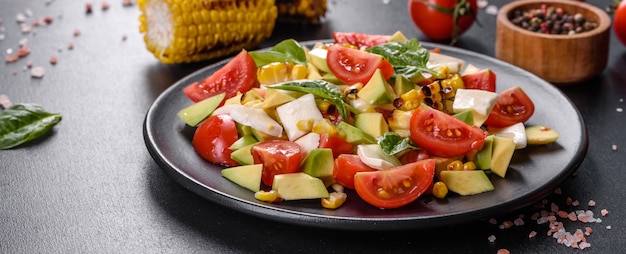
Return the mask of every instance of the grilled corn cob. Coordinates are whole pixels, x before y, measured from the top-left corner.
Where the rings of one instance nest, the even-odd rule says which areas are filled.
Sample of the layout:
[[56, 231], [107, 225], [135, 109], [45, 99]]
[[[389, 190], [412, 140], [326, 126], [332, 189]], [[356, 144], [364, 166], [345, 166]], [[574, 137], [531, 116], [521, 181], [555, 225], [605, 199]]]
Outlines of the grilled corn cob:
[[157, 59], [164, 63], [170, 64], [194, 62], [221, 57], [239, 51], [243, 48], [248, 49], [255, 47], [262, 41], [270, 36], [274, 28], [277, 16], [277, 8], [274, 0], [138, 0], [139, 9], [143, 12], [139, 15], [140, 27], [140, 32], [144, 34], [144, 39], [147, 49], [154, 54]]
[[285, 22], [290, 22], [305, 23], [316, 24], [320, 23], [320, 18], [324, 16], [327, 9], [327, 5], [326, 0], [276, 0], [276, 4], [278, 9], [278, 21]]

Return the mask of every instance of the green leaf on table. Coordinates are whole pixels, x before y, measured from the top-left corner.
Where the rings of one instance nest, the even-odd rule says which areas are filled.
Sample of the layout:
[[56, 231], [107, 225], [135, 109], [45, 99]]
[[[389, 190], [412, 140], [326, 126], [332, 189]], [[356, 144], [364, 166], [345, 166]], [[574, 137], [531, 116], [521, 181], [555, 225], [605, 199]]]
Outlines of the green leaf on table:
[[307, 65], [306, 60], [306, 53], [301, 45], [295, 40], [291, 39], [287, 39], [277, 44], [269, 50], [265, 51], [255, 51], [249, 52], [255, 62], [257, 67], [263, 66], [273, 62], [289, 62], [302, 65]]
[[34, 104], [15, 104], [1, 112], [0, 113], [0, 149], [9, 149], [35, 139], [46, 133], [54, 127], [63, 117], [59, 114], [46, 112], [41, 106]]

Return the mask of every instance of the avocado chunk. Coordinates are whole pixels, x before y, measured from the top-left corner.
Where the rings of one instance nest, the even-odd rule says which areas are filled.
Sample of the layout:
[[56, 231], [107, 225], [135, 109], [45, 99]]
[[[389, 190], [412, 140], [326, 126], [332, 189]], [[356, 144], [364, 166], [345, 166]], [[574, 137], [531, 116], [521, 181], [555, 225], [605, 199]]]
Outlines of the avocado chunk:
[[243, 147], [232, 152], [231, 155], [231, 159], [235, 160], [237, 162], [242, 165], [249, 165], [254, 164], [254, 160], [252, 155], [251, 152], [252, 146], [257, 143], [255, 143]]
[[254, 164], [252, 165], [246, 165], [226, 168], [221, 171], [222, 176], [231, 181], [242, 187], [246, 188], [254, 192], [258, 192], [260, 190], [262, 170], [262, 164]]
[[281, 198], [285, 200], [293, 200], [308, 199], [325, 198], [329, 198], [329, 192], [321, 179], [314, 177], [302, 172], [292, 173], [275, 175], [273, 180], [272, 189], [276, 191]]
[[210, 115], [221, 103], [224, 99], [226, 94], [221, 92], [220, 94], [213, 96], [193, 104], [183, 109], [178, 112], [178, 117], [182, 120], [188, 125], [194, 127], [196, 126]]
[[258, 141], [253, 135], [249, 134], [250, 135], [245, 135], [240, 138], [232, 144], [229, 148], [230, 150], [234, 151], [244, 147], [258, 142]]
[[281, 105], [294, 100], [297, 99], [288, 94], [288, 93], [278, 89], [267, 89], [265, 93], [265, 98], [263, 102], [262, 107], [265, 109], [271, 108], [275, 108]]
[[416, 85], [403, 75], [396, 75], [393, 88], [395, 94], [397, 95], [401, 95], [406, 93], [414, 89], [415, 89]]
[[312, 64], [319, 70], [323, 72], [329, 73], [330, 71], [326, 60], [327, 56], [327, 50], [324, 48], [315, 48], [311, 50], [310, 50], [308, 54], [309, 54], [309, 58], [311, 63]]
[[483, 170], [457, 171], [446, 170], [440, 172], [440, 180], [445, 183], [448, 189], [449, 190], [463, 196], [468, 195], [472, 195], [485, 192], [495, 190], [493, 185]]
[[332, 149], [328, 148], [317, 148], [310, 151], [305, 158], [302, 163], [301, 167], [303, 172], [314, 177], [319, 178], [328, 186], [333, 180], [334, 159]]
[[505, 177], [507, 171], [515, 149], [515, 144], [513, 140], [509, 138], [494, 136], [493, 143], [493, 147], [491, 163], [491, 172], [503, 178]]
[[377, 69], [372, 76], [368, 82], [364, 86], [357, 94], [357, 96], [372, 105], [379, 105], [388, 104], [392, 103], [395, 97], [394, 92], [392, 88], [387, 82], [379, 69]]
[[488, 135], [490, 136], [487, 136], [484, 142], [483, 148], [478, 152], [474, 158], [474, 162], [477, 168], [483, 170], [490, 169], [491, 167], [492, 156], [493, 148], [493, 144], [494, 136], [492, 135]]
[[375, 138], [382, 136], [385, 133], [389, 131], [389, 127], [387, 123], [384, 118], [383, 114], [378, 112], [367, 112], [365, 113], [360, 113], [355, 116], [355, 127]]
[[537, 126], [530, 126], [525, 128], [526, 136], [527, 140], [527, 144], [534, 145], [542, 145], [552, 143], [556, 141], [559, 137], [559, 133], [553, 129], [546, 126], [539, 125]]
[[474, 113], [470, 110], [466, 110], [468, 111], [464, 111], [454, 114], [453, 116], [458, 119], [466, 123], [471, 126], [474, 125], [473, 114]]
[[376, 143], [376, 139], [371, 135], [356, 127], [345, 122], [341, 121], [337, 126], [340, 131], [345, 134], [345, 140], [352, 144], [372, 144]]

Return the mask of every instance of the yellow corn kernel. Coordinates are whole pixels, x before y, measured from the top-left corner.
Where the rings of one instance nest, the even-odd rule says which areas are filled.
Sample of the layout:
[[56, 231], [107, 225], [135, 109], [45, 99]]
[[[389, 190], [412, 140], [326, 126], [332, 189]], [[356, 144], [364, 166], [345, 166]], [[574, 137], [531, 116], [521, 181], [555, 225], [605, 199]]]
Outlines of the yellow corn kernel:
[[321, 120], [316, 120], [313, 122], [312, 131], [319, 134], [326, 133], [329, 135], [339, 135], [339, 131], [333, 123], [328, 119], [325, 118]]
[[477, 166], [476, 165], [473, 161], [468, 161], [463, 164], [463, 170], [467, 171], [476, 170]]
[[448, 192], [448, 189], [444, 182], [440, 182], [439, 181], [434, 183], [432, 191], [433, 196], [434, 196], [437, 198], [445, 198]]
[[160, 61], [167, 64], [194, 62], [222, 57], [246, 49], [253, 49], [262, 41], [270, 36], [274, 28], [278, 13], [274, 0], [138, 0], [140, 29], [143, 34], [146, 47]]
[[263, 190], [256, 192], [255, 195], [254, 195], [256, 199], [261, 201], [273, 203], [273, 202], [277, 202], [281, 201], [281, 199], [277, 192], [273, 190], [268, 191], [264, 191]]
[[276, 3], [278, 11], [278, 20], [283, 22], [287, 22], [306, 23], [316, 24], [320, 23], [322, 17], [324, 16], [327, 9], [327, 5], [326, 0], [276, 0]]
[[297, 125], [298, 130], [303, 131], [310, 131], [313, 129], [314, 121], [315, 120], [308, 119], [306, 120], [300, 120], [298, 121], [296, 127]]
[[394, 100], [394, 104], [397, 108], [402, 110], [407, 111], [414, 109], [420, 106], [423, 101], [425, 97], [423, 93], [423, 92], [413, 89], [401, 95], [400, 96], [395, 102]]
[[330, 192], [328, 198], [322, 198], [321, 200], [321, 204], [324, 208], [331, 209], [336, 209], [340, 207], [346, 200], [347, 198], [347, 194], [342, 192]]
[[458, 160], [455, 160], [451, 162], [447, 165], [447, 170], [456, 171], [454, 170], [459, 171], [464, 169], [464, 165], [462, 161]]
[[292, 67], [291, 76], [291, 80], [297, 80], [306, 79], [308, 74], [308, 70], [307, 66], [297, 64]]
[[435, 66], [434, 71], [435, 71], [439, 74], [438, 77], [448, 77], [449, 73], [450, 75], [450, 70], [448, 66], [446, 65], [440, 65], [436, 67]]
[[441, 86], [443, 87], [444, 95], [445, 98], [448, 99], [455, 97], [456, 93], [456, 91], [460, 88], [464, 88], [464, 83], [460, 74], [452, 74], [447, 78], [443, 80], [441, 80]]

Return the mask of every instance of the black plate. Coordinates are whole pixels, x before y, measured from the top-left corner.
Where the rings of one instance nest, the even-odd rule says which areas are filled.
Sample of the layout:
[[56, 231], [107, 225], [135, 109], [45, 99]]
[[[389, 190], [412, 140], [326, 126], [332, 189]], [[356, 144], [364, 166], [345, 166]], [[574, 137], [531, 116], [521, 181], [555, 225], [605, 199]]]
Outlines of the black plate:
[[[452, 194], [445, 200], [423, 197], [409, 205], [397, 209], [383, 210], [368, 205], [352, 191], [347, 191], [349, 199], [342, 207], [336, 210], [323, 209], [318, 201], [292, 201], [273, 204], [257, 201], [249, 190], [240, 187], [222, 177], [220, 171], [222, 167], [206, 162], [197, 155], [190, 144], [194, 129], [186, 126], [177, 116], [178, 111], [192, 103], [181, 91], [184, 87], [209, 75], [224, 65], [226, 61], [201, 69], [177, 82], [159, 96], [147, 113], [144, 125], [144, 137], [147, 148], [156, 162], [180, 184], [200, 195], [219, 204], [259, 217], [293, 224], [327, 228], [365, 230], [380, 230], [422, 228], [452, 224], [485, 218], [529, 205], [545, 197], [576, 170], [586, 155], [588, 142], [585, 126], [579, 113], [569, 99], [554, 86], [526, 71], [493, 58], [457, 48], [427, 43], [421, 43], [426, 48], [440, 47], [443, 54], [459, 58], [480, 68], [490, 68], [497, 73], [498, 92], [515, 85], [522, 87], [533, 100], [537, 109], [528, 124], [542, 124], [552, 127], [561, 134], [556, 144], [531, 147], [516, 151], [505, 180], [490, 174], [496, 191], [465, 197]], [[315, 42], [302, 43], [311, 47]]]

